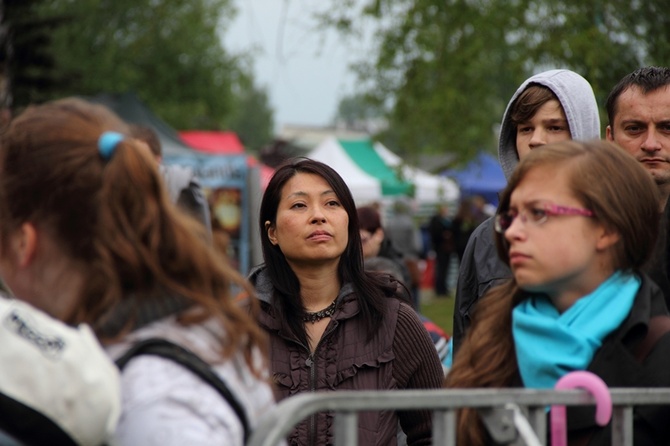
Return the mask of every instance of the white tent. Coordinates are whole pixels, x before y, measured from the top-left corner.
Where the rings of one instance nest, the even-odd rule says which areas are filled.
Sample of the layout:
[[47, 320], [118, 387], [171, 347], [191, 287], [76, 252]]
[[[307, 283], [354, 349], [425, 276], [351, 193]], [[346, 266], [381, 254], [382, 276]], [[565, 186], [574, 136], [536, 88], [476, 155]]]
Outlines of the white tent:
[[368, 174], [364, 171], [353, 161], [334, 137], [331, 137], [326, 139], [306, 155], [307, 158], [313, 159], [324, 163], [333, 168], [344, 179], [350, 190], [357, 205], [361, 205], [376, 201], [380, 201], [382, 197], [382, 189], [380, 181], [376, 178]]
[[415, 200], [420, 203], [429, 203], [456, 202], [460, 196], [460, 192], [456, 183], [452, 180], [448, 178], [430, 174], [418, 168], [409, 166], [404, 164], [402, 159], [379, 142], [374, 142], [374, 148], [387, 165], [393, 168], [401, 166], [403, 179], [412, 182], [415, 186]]

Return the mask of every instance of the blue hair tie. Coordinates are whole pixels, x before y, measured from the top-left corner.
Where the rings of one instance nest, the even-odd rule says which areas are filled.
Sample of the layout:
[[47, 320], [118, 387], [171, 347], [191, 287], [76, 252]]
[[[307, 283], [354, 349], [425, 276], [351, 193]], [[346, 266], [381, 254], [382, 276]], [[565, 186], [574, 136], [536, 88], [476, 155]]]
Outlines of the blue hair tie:
[[120, 133], [111, 131], [106, 131], [99, 136], [98, 143], [98, 149], [101, 156], [106, 161], [110, 159], [113, 154], [115, 150], [117, 145], [124, 139], [124, 135]]

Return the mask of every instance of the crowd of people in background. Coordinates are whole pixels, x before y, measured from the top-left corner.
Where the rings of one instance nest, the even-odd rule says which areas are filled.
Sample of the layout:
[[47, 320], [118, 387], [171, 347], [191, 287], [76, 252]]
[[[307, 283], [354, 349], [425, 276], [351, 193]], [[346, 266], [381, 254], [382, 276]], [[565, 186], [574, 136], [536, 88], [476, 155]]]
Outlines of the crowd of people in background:
[[[668, 219], [670, 190], [670, 67], [643, 67], [624, 77], [611, 91], [605, 103], [609, 120], [603, 141], [596, 97], [587, 79], [570, 70], [548, 70], [526, 79], [513, 94], [502, 117], [497, 155], [508, 182], [496, 210], [480, 196], [463, 196], [458, 203], [436, 203], [433, 215], [420, 223], [409, 200], [398, 200], [386, 208], [378, 203], [358, 206], [341, 175], [326, 164], [304, 158], [290, 159], [276, 169], [262, 196], [257, 225], [264, 262], [243, 277], [229, 260], [230, 239], [211, 213], [203, 190], [189, 171], [161, 163], [160, 143], [151, 129], [126, 123], [106, 108], [74, 97], [28, 107], [0, 133], [0, 274], [9, 295], [0, 299], [1, 329], [6, 331], [2, 357], [14, 364], [35, 363], [19, 374], [4, 373], [0, 391], [4, 409], [0, 408], [0, 440], [5, 444], [119, 444], [245, 444], [256, 425], [280, 400], [315, 391], [522, 387], [547, 390], [570, 371], [591, 371], [611, 387], [670, 387], [670, 300]], [[365, 412], [359, 416], [357, 436], [362, 445], [432, 445], [432, 416], [429, 410]], [[669, 406], [634, 407], [633, 432], [636, 446], [667, 442]], [[295, 425], [285, 441], [292, 445], [333, 445], [336, 427], [332, 413], [319, 413]], [[570, 444], [607, 445], [613, 428], [595, 426], [590, 408], [576, 407], [568, 410]], [[453, 333], [447, 333], [420, 313], [430, 264], [432, 295], [439, 299], [455, 298]], [[482, 446], [493, 442], [476, 410], [462, 409], [457, 417], [458, 444]], [[45, 388], [34, 383], [67, 378], [72, 384]], [[75, 365], [88, 357], [88, 368]]]

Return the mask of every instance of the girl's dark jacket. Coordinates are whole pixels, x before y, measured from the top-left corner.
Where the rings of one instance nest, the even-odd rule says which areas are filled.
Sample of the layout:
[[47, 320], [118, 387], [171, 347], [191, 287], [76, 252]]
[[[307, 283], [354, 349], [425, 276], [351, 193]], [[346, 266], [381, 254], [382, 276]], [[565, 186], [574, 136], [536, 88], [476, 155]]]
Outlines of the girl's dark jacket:
[[[647, 276], [643, 276], [642, 285], [636, 297], [631, 312], [619, 328], [604, 340], [602, 347], [597, 351], [587, 370], [601, 377], [610, 388], [670, 387], [670, 331], [663, 330], [661, 335], [650, 347], [645, 355], [639, 350], [648, 343], [647, 333], [651, 318], [662, 316], [668, 316], [663, 291]], [[667, 444], [670, 440], [670, 405], [660, 406], [647, 405], [634, 407], [634, 445], [639, 446], [653, 446]], [[596, 428], [594, 421], [594, 408], [575, 407], [567, 409], [569, 435], [573, 438], [587, 430], [593, 430], [590, 440], [587, 444], [591, 446], [611, 445], [611, 424], [603, 428]]]
[[[602, 345], [596, 352], [587, 370], [601, 377], [609, 388], [639, 388], [670, 387], [670, 320], [662, 291], [648, 276], [643, 275], [641, 287], [636, 296], [631, 312], [618, 329], [605, 338]], [[656, 446], [670, 444], [670, 405], [660, 406], [643, 405], [634, 407], [633, 418], [634, 446]], [[610, 446], [612, 442], [612, 422], [603, 428], [595, 424], [595, 410], [593, 406], [573, 406], [567, 408], [568, 446]], [[660, 336], [647, 338], [650, 323], [654, 325]], [[520, 376], [516, 376], [516, 386], [523, 387]], [[655, 339], [654, 343], [649, 343], [650, 339]], [[656, 324], [662, 319], [661, 325]], [[489, 444], [494, 445], [489, 438]]]

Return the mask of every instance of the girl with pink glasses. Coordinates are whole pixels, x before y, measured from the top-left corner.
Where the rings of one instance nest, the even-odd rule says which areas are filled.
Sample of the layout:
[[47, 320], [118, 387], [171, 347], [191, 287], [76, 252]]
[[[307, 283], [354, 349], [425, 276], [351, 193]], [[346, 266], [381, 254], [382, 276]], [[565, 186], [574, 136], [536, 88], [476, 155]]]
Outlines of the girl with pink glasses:
[[[651, 254], [657, 236], [659, 216], [657, 189], [652, 180], [635, 159], [613, 144], [600, 141], [587, 142], [565, 141], [547, 145], [522, 158], [502, 196], [495, 222], [495, 236], [499, 257], [511, 268], [513, 279], [491, 290], [477, 308], [472, 325], [447, 377], [446, 386], [452, 388], [503, 387], [552, 388], [561, 377], [572, 371], [587, 370], [600, 376], [609, 387], [670, 387], [670, 321], [661, 290], [640, 270]], [[640, 406], [634, 412], [635, 444], [663, 444], [670, 434], [670, 406]], [[568, 410], [569, 444], [610, 445], [612, 426], [596, 427], [590, 407], [575, 407]], [[458, 444], [485, 445], [491, 442], [475, 410], [463, 410], [458, 421]]]

